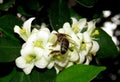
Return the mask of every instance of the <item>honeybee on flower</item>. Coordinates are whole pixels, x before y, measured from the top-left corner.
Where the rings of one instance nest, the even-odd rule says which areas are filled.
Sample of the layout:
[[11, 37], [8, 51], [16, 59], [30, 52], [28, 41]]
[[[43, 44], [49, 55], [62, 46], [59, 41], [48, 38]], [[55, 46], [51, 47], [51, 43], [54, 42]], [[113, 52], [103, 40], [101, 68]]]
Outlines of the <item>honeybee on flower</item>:
[[99, 45], [95, 39], [94, 40], [94, 35], [100, 34], [99, 33], [99, 31], [95, 30], [95, 22], [94, 20], [89, 22], [87, 22], [87, 19], [83, 18], [84, 19], [77, 20], [77, 19], [72, 17], [72, 23], [71, 25], [68, 21], [64, 23], [62, 28], [61, 28], [57, 31], [54, 30], [50, 32], [45, 23], [42, 23], [41, 28], [39, 29], [35, 29], [35, 28], [31, 30], [31, 26], [32, 22], [35, 18], [34, 17], [25, 21], [22, 28], [18, 27], [20, 26], [15, 25], [14, 30], [14, 32], [19, 34], [22, 39], [26, 41], [25, 42], [22, 47], [20, 57], [17, 58], [15, 62], [16, 62], [17, 67], [21, 68], [26, 74], [30, 74], [34, 66], [41, 69], [47, 68], [50, 69], [54, 67], [55, 68], [57, 73], [58, 73], [62, 70], [70, 66], [77, 64], [89, 64], [92, 59], [92, 54], [94, 57], [96, 53], [99, 49]]

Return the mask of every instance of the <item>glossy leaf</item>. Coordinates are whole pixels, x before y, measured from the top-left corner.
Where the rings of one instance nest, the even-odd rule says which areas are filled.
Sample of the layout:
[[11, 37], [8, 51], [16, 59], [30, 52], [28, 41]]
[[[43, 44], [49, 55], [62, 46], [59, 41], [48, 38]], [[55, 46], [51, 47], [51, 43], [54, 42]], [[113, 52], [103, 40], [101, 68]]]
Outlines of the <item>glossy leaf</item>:
[[54, 68], [50, 69], [48, 69], [44, 72], [43, 72], [41, 80], [41, 82], [55, 82], [56, 76], [56, 72]]
[[20, 53], [21, 46], [21, 42], [15, 37], [13, 29], [15, 25], [20, 25], [21, 23], [21, 21], [20, 21], [15, 17], [11, 15], [6, 15], [0, 18], [0, 30], [1, 34], [0, 41], [0, 62], [10, 62], [15, 60], [16, 58]]
[[30, 75], [31, 82], [43, 82], [41, 81], [42, 75], [43, 74], [39, 71], [35, 69], [33, 69]]
[[31, 82], [54, 82], [56, 77], [56, 73], [55, 69], [33, 69], [30, 75], [30, 78]]
[[57, 82], [89, 82], [97, 76], [101, 71], [105, 70], [105, 67], [99, 66], [95, 66], [89, 65], [77, 64], [79, 65], [75, 65], [68, 68], [63, 71], [57, 76], [56, 81]]
[[53, 1], [50, 7], [49, 14], [49, 18], [50, 24], [52, 28], [52, 29], [57, 30], [62, 27], [65, 22], [69, 22], [70, 20], [70, 15], [66, 0], [53, 0]]
[[104, 31], [100, 28], [98, 28], [99, 32], [99, 35], [96, 36], [97, 40], [98, 44], [99, 42], [100, 48], [97, 54], [98, 59], [99, 58], [105, 58], [112, 57], [110, 58], [117, 56], [118, 55], [118, 51], [117, 47], [113, 41], [111, 37], [112, 36], [110, 36]]
[[25, 73], [21, 71], [18, 71], [16, 68], [16, 73], [13, 75], [9, 81], [10, 82], [31, 82], [30, 79], [30, 75], [25, 75]]
[[94, 6], [96, 2], [96, 0], [76, 0], [79, 4], [85, 7], [90, 8]]

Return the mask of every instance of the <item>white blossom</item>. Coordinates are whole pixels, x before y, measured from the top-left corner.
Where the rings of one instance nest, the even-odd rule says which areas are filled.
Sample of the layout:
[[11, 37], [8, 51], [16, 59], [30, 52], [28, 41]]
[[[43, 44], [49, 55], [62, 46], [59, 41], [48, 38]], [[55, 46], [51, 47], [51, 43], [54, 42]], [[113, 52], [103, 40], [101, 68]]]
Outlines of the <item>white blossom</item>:
[[42, 69], [46, 67], [50, 59], [49, 56], [50, 51], [49, 48], [49, 43], [47, 43], [50, 33], [49, 29], [45, 28], [47, 27], [42, 27], [39, 31], [37, 30], [32, 34], [31, 34], [26, 42], [26, 44], [25, 42], [21, 50], [21, 56], [16, 59], [16, 64], [19, 68], [23, 69], [23, 71], [27, 74], [29, 74], [33, 68], [35, 66]]
[[32, 21], [36, 18], [33, 17], [25, 21], [22, 27], [22, 28], [17, 25], [15, 25], [14, 30], [15, 33], [19, 34], [21, 38], [25, 41], [27, 41], [27, 40], [31, 34], [31, 25]]
[[71, 20], [72, 18], [72, 26], [71, 27], [74, 32], [77, 33], [82, 31], [84, 27], [86, 27], [87, 22], [86, 18], [83, 18], [78, 21], [76, 18], [72, 17]]
[[[84, 19], [77, 20], [77, 19], [72, 17], [72, 24], [68, 23], [70, 22], [66, 22], [62, 25], [64, 26], [57, 31], [54, 31], [54, 29], [51, 33], [50, 31], [47, 27], [45, 23], [42, 23], [41, 28], [39, 29], [33, 28], [31, 31], [31, 25], [32, 21], [36, 18], [31, 18], [24, 23], [22, 28], [16, 25], [14, 29], [15, 32], [18, 33], [22, 39], [26, 41], [25, 42], [22, 47], [21, 52], [21, 56], [17, 58], [15, 62], [16, 62], [17, 67], [21, 68], [26, 74], [30, 74], [34, 66], [41, 69], [46, 68], [50, 69], [54, 67], [56, 69], [56, 73], [58, 73], [62, 70], [73, 65], [78, 64], [86, 64], [88, 65], [92, 60], [92, 56], [95, 56], [97, 51], [99, 50], [99, 45], [94, 36], [95, 35], [99, 34], [99, 31], [94, 29], [96, 28], [95, 24], [95, 21], [93, 21], [87, 22], [87, 19], [83, 18]], [[67, 39], [69, 43], [68, 48], [64, 54], [61, 53], [61, 46], [62, 40], [59, 44], [58, 41], [57, 43], [58, 37], [56, 34], [56, 33], [60, 33], [65, 35], [67, 36], [63, 37]]]

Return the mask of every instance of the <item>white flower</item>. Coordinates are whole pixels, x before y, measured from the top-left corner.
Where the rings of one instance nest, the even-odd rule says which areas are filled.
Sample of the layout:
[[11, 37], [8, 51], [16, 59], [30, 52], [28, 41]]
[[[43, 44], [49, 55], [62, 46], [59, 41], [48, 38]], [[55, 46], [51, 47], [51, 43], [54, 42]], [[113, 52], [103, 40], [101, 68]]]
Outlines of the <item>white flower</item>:
[[[51, 49], [53, 52], [51, 55], [50, 53], [51, 59], [49, 63], [48, 67], [50, 70], [53, 66], [55, 68], [57, 73], [59, 73], [59, 71], [63, 70], [63, 69], [68, 67], [73, 64], [70, 64], [70, 62], [74, 62], [78, 61], [79, 57], [79, 55], [77, 47], [79, 47], [80, 43], [78, 42], [80, 42], [78, 38], [75, 33], [74, 33], [70, 27], [70, 24], [69, 23], [65, 23], [63, 26], [63, 28], [61, 28], [58, 30], [58, 33], [62, 33], [68, 36], [66, 38], [69, 42], [69, 47], [65, 54], [61, 54], [60, 49], [61, 51], [60, 47], [61, 49], [61, 44], [58, 44], [52, 47]], [[57, 33], [56, 31], [52, 31], [51, 35], [49, 39], [49, 40], [52, 44], [53, 41], [53, 46], [56, 41], [58, 37], [54, 34]], [[54, 54], [54, 51], [58, 51], [56, 52]]]
[[14, 32], [19, 34], [21, 38], [25, 41], [27, 41], [27, 40], [29, 37], [31, 33], [31, 25], [32, 21], [36, 18], [33, 17], [25, 21], [21, 29], [18, 25], [15, 25], [14, 30]]
[[86, 57], [86, 54], [87, 56], [92, 46], [92, 42], [91, 44], [92, 40], [89, 34], [87, 33], [89, 32], [84, 32], [82, 35], [82, 42], [81, 47], [79, 51], [79, 57], [80, 55], [79, 63], [83, 63]]
[[90, 53], [94, 55], [95, 56], [97, 51], [98, 51], [100, 47], [99, 46], [98, 42], [96, 41], [92, 41], [92, 47], [90, 51]]
[[87, 21], [85, 18], [83, 18], [78, 21], [76, 18], [72, 17], [71, 20], [72, 18], [72, 27], [71, 25], [72, 30], [76, 33], [81, 32], [86, 25]]
[[22, 49], [21, 52], [21, 56], [17, 58], [15, 62], [16, 62], [17, 67], [21, 68], [21, 70], [22, 68], [25, 73], [26, 74], [30, 74], [32, 69], [33, 69], [34, 65], [36, 65], [36, 61], [37, 63], [39, 59], [39, 55], [37, 53], [36, 55], [32, 47], [26, 47]]
[[[99, 50], [99, 44], [95, 41], [94, 35], [99, 34], [98, 30], [95, 30], [95, 23], [94, 21], [86, 22], [88, 21], [84, 18], [79, 20], [79, 21], [75, 18], [72, 17], [72, 24], [68, 23], [69, 22], [64, 23], [63, 27], [58, 30], [59, 31], [55, 31], [49, 32], [51, 31], [47, 28], [45, 23], [42, 23], [41, 27], [39, 30], [35, 28], [31, 31], [31, 25], [32, 21], [36, 18], [32, 18], [24, 22], [22, 29], [18, 26], [16, 25], [14, 29], [15, 32], [19, 34], [21, 38], [26, 41], [23, 45], [21, 51], [21, 56], [17, 58], [15, 62], [16, 62], [17, 67], [21, 68], [26, 74], [30, 74], [34, 66], [41, 69], [46, 68], [50, 69], [53, 67], [55, 68], [57, 73], [62, 70], [66, 68], [75, 64], [79, 64], [83, 63], [85, 64], [89, 64], [92, 59], [92, 55], [95, 56], [97, 51]], [[67, 36], [63, 37], [67, 39], [69, 43], [67, 51], [63, 55], [61, 52], [61, 43], [56, 41], [58, 40], [58, 36], [55, 34], [57, 33], [61, 33], [66, 35]]]
[[26, 45], [32, 46], [36, 54], [38, 54], [40, 56], [39, 63], [37, 65], [38, 68], [45, 68], [47, 65], [50, 58], [49, 57], [49, 52], [50, 54], [48, 39], [49, 39], [50, 31], [49, 32], [48, 28], [44, 28], [46, 27], [42, 28], [37, 32], [31, 35], [28, 40], [27, 39]]
[[67, 54], [62, 55], [62, 54], [57, 55], [53, 54], [49, 54], [52, 56], [47, 68], [50, 69], [53, 67], [55, 68], [57, 73], [59, 73], [59, 71], [60, 71], [66, 67], [69, 62]]
[[16, 59], [16, 63], [17, 67], [21, 68], [26, 74], [29, 74], [33, 68], [35, 66], [42, 69], [46, 67], [48, 65], [50, 58], [49, 54], [51, 51], [49, 49], [49, 45], [48, 40], [50, 33], [49, 29], [45, 27], [43, 27], [38, 31], [39, 30], [35, 30], [35, 32], [29, 36], [29, 37], [25, 44], [23, 44], [21, 51], [21, 56]]
[[96, 22], [97, 21], [93, 20], [89, 22], [87, 22], [88, 30], [87, 28], [87, 32], [89, 33], [90, 36], [92, 34], [96, 27], [96, 25], [95, 27]]

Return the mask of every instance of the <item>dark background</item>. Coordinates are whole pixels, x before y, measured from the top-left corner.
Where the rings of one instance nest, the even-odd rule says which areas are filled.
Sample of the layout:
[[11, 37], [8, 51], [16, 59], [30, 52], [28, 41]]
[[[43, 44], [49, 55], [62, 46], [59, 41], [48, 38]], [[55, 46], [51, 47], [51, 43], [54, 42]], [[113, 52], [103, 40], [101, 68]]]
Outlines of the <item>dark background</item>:
[[[97, 18], [101, 17], [101, 22], [100, 20], [97, 24], [98, 27], [103, 25], [106, 21], [111, 21], [112, 23], [111, 18], [118, 14], [120, 14], [120, 4], [119, 0], [96, 0], [96, 2], [93, 8], [87, 8], [81, 5], [81, 6], [77, 4], [73, 6], [73, 9], [79, 14], [83, 17], [89, 18], [87, 19], [90, 20], [94, 18], [99, 17]], [[98, 77], [91, 81], [92, 82], [104, 81], [111, 82], [120, 82], [120, 55], [116, 56], [118, 57], [112, 58], [100, 59], [98, 62], [99, 65], [102, 65], [107, 67], [107, 69], [100, 74], [99, 73]], [[27, 6], [26, 3], [30, 0], [24, 0], [24, 3], [23, 0], [19, 0], [15, 1], [17, 2], [15, 6], [16, 6], [11, 8], [7, 11], [1, 11], [0, 9], [0, 14], [1, 16], [8, 13], [13, 13], [11, 14], [16, 15], [17, 9], [16, 10], [17, 6], [17, 5], [22, 5], [26, 11], [31, 13], [34, 16], [39, 16], [37, 15], [41, 16], [37, 18], [39, 18], [45, 16], [47, 13], [47, 9], [48, 9], [50, 0], [40, 0], [43, 4], [48, 5], [48, 6], [44, 7], [44, 9], [43, 10], [38, 12], [39, 11], [34, 11], [34, 10], [33, 8], [34, 13], [32, 12], [30, 11], [32, 10], [27, 10]], [[0, 63], [0, 76], [3, 76], [7, 74], [13, 69], [12, 66], [14, 66], [13, 62], [9, 63]], [[110, 16], [106, 18], [102, 17], [102, 11], [104, 11], [105, 10], [109, 10], [113, 13]], [[116, 31], [120, 31], [120, 23], [114, 31], [114, 36], [116, 36], [118, 41], [120, 42], [120, 35], [116, 35]], [[47, 17], [40, 21], [44, 21], [48, 23], [50, 21], [47, 21]], [[94, 63], [95, 59], [93, 59], [92, 63]], [[119, 44], [116, 46], [120, 47], [120, 44]], [[7, 70], [7, 71], [5, 71], [3, 70]], [[120, 22], [120, 17], [119, 20]], [[96, 17], [95, 15], [96, 13]], [[8, 70], [6, 69], [10, 69]]]

